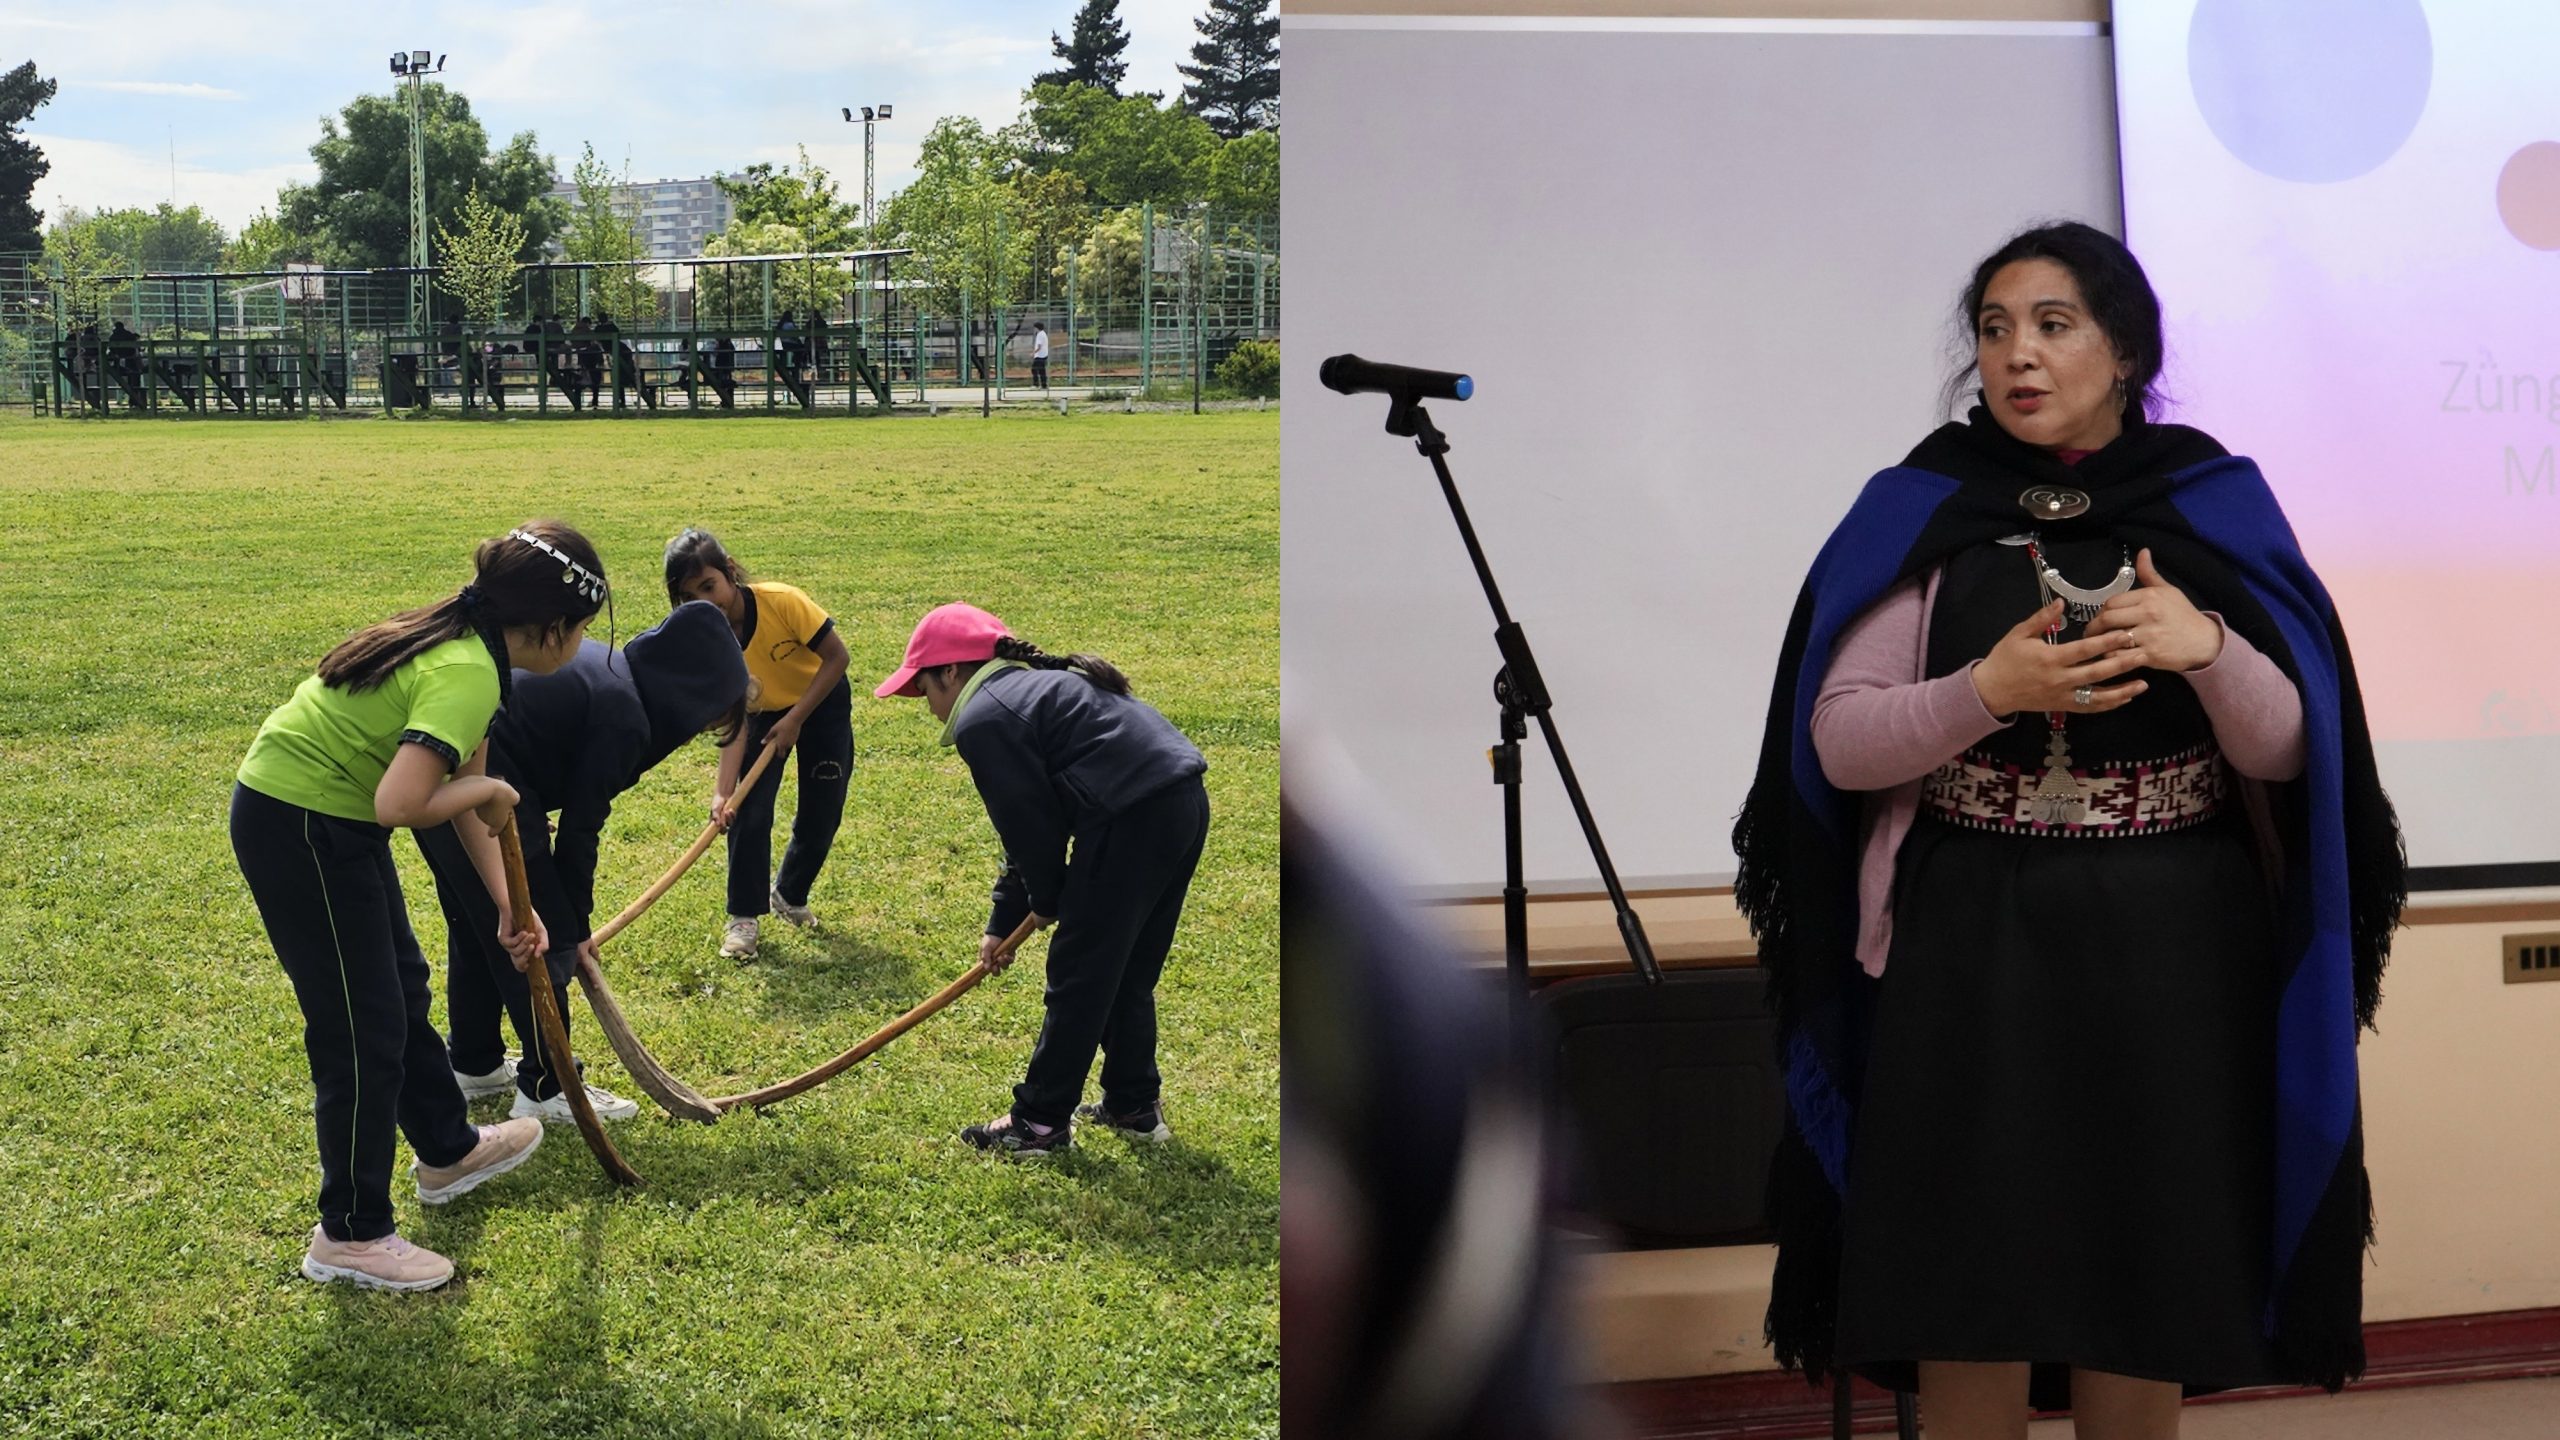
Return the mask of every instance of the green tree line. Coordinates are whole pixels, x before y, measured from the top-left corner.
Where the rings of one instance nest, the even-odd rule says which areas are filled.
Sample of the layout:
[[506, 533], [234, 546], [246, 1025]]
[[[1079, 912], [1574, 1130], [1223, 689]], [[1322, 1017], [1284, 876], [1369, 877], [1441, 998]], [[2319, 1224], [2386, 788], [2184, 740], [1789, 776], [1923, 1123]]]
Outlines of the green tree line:
[[[1181, 97], [1121, 92], [1127, 37], [1113, 0], [1082, 0], [1068, 36], [1052, 36], [1058, 67], [1035, 77], [1013, 122], [991, 130], [972, 116], [943, 116], [929, 128], [915, 180], [889, 197], [872, 232], [832, 175], [802, 152], [797, 165], [753, 164], [720, 181], [735, 214], [704, 255], [731, 256], [897, 247], [914, 251], [898, 271], [941, 309], [1015, 298], [1079, 265], [1100, 278], [1134, 274], [1141, 259], [1134, 220], [1110, 213], [1149, 205], [1171, 216], [1206, 211], [1232, 221], [1275, 220], [1279, 204], [1277, 25], [1271, 0], [1208, 0]], [[53, 266], [88, 277], [187, 270], [270, 271], [292, 261], [348, 269], [394, 268], [408, 260], [410, 97], [399, 90], [357, 97], [322, 122], [311, 182], [292, 184], [234, 236], [194, 206], [63, 211], [41, 235]], [[555, 166], [530, 130], [496, 143], [460, 90], [428, 81], [419, 94], [432, 255], [469, 255], [478, 310], [502, 260], [529, 266], [551, 255], [601, 263], [589, 302], [603, 314], [644, 315], [657, 301], [641, 271], [608, 267], [647, 256], [637, 217], [589, 143], [573, 173], [574, 199], [552, 196]], [[44, 217], [25, 203], [45, 162], [13, 129], [54, 93], [31, 62], [0, 77], [0, 231], [15, 223], [31, 238]], [[827, 304], [843, 277], [815, 272], [779, 278], [775, 304], [796, 309]], [[705, 303], [740, 310], [733, 297], [704, 296]], [[706, 287], [746, 282], [713, 273]]]

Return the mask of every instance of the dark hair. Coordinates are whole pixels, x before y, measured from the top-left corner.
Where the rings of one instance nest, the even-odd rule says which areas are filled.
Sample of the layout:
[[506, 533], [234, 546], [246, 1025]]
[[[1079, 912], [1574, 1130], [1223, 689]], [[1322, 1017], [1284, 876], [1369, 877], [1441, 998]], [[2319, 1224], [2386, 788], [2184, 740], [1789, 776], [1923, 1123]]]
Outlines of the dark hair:
[[[502, 632], [508, 626], [538, 625], [546, 641], [565, 635], [577, 622], [591, 618], [609, 602], [609, 591], [598, 596], [561, 563], [562, 555], [602, 582], [605, 569], [587, 538], [561, 521], [532, 520], [511, 535], [482, 541], [474, 552], [475, 579], [441, 602], [392, 616], [350, 636], [323, 659], [317, 672], [325, 685], [360, 692], [382, 685], [399, 666], [430, 648], [465, 635], [477, 633], [497, 658], [503, 704], [511, 668]], [[517, 536], [532, 536], [548, 544], [557, 555]]]
[[1094, 685], [1109, 693], [1125, 696], [1132, 693], [1129, 681], [1116, 667], [1100, 657], [1087, 654], [1074, 654], [1062, 657], [1049, 655], [1027, 640], [1008, 635], [997, 639], [994, 646], [995, 658], [1020, 662], [1033, 668], [1046, 670], [1071, 669], [1080, 672]]
[[725, 574], [732, 584], [742, 586], [747, 583], [745, 574], [713, 534], [696, 527], [687, 527], [670, 540], [664, 553], [664, 580], [671, 605], [682, 605], [688, 597], [681, 592], [682, 585], [702, 569], [716, 569]]
[[2160, 304], [2143, 268], [2128, 248], [2113, 236], [2083, 223], [2067, 221], [2042, 225], [2017, 234], [1980, 262], [1961, 297], [1955, 318], [1960, 358], [1948, 377], [1941, 399], [1942, 413], [1954, 414], [1976, 376], [1978, 317], [1989, 285], [2000, 270], [2019, 261], [2042, 259], [2057, 263], [2070, 273], [2093, 319], [2129, 372], [2124, 382], [2126, 416], [2149, 420], [2166, 393], [2159, 382], [2165, 356]]

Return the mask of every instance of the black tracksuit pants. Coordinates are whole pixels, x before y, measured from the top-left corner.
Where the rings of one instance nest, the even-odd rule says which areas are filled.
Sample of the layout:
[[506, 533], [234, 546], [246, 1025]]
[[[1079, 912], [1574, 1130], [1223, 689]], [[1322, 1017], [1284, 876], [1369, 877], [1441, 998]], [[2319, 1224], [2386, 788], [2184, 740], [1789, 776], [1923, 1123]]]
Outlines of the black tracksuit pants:
[[362, 1243], [395, 1231], [390, 1189], [396, 1131], [406, 1134], [417, 1157], [428, 1165], [455, 1165], [479, 1143], [442, 1039], [430, 1022], [429, 971], [409, 923], [386, 830], [374, 824], [337, 819], [235, 784], [230, 820], [232, 846], [274, 949], [295, 990], [316, 1097], [315, 1125], [320, 1161], [319, 1221], [331, 1238]]
[[[850, 719], [852, 697], [849, 682], [842, 680], [810, 711], [792, 748], [798, 756], [776, 755], [751, 791], [738, 801], [727, 836], [727, 914], [732, 917], [760, 916], [768, 910], [767, 880], [789, 904], [804, 905], [839, 829], [849, 787], [854, 742]], [[786, 763], [797, 763], [798, 801], [790, 839], [778, 874], [770, 869], [771, 836], [776, 805]], [[771, 727], [788, 711], [776, 710], [748, 715], [742, 770], [754, 762]]]
[[1101, 1103], [1112, 1115], [1140, 1112], [1160, 1100], [1161, 1080], [1156, 1064], [1155, 992], [1205, 840], [1210, 813], [1203, 783], [1193, 777], [1138, 802], [1106, 824], [1075, 838], [1058, 904], [1057, 928], [1048, 948], [1044, 1023], [1011, 1112], [1021, 1120], [1052, 1126], [1069, 1122], [1098, 1048], [1102, 1051]]
[[[414, 832], [433, 875], [447, 930], [447, 993], [452, 1065], [457, 1074], [487, 1074], [506, 1058], [499, 1022], [502, 1013], [512, 1024], [522, 1052], [516, 1071], [517, 1089], [535, 1101], [561, 1093], [544, 1060], [547, 1052], [531, 1007], [529, 982], [497, 939], [498, 911], [452, 824]], [[565, 998], [575, 962], [574, 946], [546, 957], [565, 1032], [571, 1015]], [[540, 811], [520, 805], [516, 814], [520, 843], [528, 848], [541, 844], [547, 821]]]

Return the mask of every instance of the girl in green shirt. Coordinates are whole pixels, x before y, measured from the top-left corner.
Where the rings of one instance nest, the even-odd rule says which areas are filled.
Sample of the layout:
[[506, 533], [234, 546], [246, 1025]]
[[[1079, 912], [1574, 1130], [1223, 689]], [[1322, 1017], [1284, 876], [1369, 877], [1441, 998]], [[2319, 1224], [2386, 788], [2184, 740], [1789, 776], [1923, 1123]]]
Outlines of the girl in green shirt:
[[[455, 826], [502, 918], [510, 914], [495, 834], [518, 800], [511, 786], [485, 774], [485, 736], [515, 668], [546, 674], [568, 662], [607, 595], [602, 564], [586, 539], [559, 522], [536, 521], [477, 547], [474, 579], [444, 600], [379, 622], [342, 642], [262, 725], [239, 769], [230, 820], [234, 853], [302, 1011], [321, 1164], [320, 1215], [301, 1269], [307, 1277], [396, 1290], [431, 1290], [451, 1277], [450, 1262], [397, 1236], [389, 1197], [395, 1129], [409, 1136], [421, 1203], [440, 1203], [520, 1164], [542, 1138], [538, 1120], [473, 1127], [441, 1036], [429, 1021], [429, 968], [408, 922], [388, 839], [393, 828], [428, 828], [475, 813]], [[524, 934], [502, 919], [500, 938], [520, 970], [546, 947], [539, 928]]]

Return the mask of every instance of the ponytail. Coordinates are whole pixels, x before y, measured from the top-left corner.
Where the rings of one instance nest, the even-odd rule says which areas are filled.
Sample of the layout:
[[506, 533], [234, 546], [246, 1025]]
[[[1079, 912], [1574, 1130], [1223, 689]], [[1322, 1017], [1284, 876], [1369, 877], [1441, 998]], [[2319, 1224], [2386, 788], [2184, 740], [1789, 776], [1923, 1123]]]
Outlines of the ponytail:
[[360, 692], [381, 686], [403, 664], [435, 646], [475, 633], [488, 649], [498, 672], [502, 705], [509, 696], [511, 663], [503, 631], [509, 625], [537, 625], [546, 636], [562, 634], [604, 608], [610, 597], [601, 562], [590, 543], [574, 529], [555, 521], [532, 521], [501, 538], [484, 541], [474, 554], [475, 580], [436, 604], [400, 613], [357, 632], [324, 656], [317, 674], [326, 686]]
[[317, 673], [325, 685], [359, 693], [383, 684], [398, 667], [432, 647], [474, 632], [473, 612], [478, 608], [476, 586], [469, 586], [433, 605], [402, 612], [364, 629], [339, 644], [322, 660]]
[[1072, 670], [1080, 673], [1098, 688], [1115, 695], [1126, 696], [1133, 694], [1129, 681], [1115, 666], [1100, 657], [1087, 654], [1073, 654], [1063, 657], [1049, 655], [1034, 644], [1017, 636], [1005, 635], [994, 641], [994, 658], [1014, 661], [1042, 670]]

